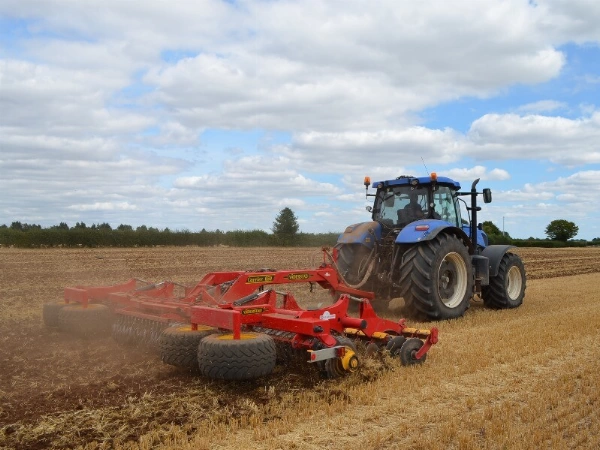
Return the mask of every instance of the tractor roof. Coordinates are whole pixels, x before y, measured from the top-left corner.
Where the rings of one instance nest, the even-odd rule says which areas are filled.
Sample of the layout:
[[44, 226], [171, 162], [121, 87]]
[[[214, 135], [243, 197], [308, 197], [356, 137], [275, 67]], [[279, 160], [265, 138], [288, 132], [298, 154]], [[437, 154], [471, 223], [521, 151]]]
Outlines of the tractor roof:
[[433, 183], [440, 185], [444, 185], [456, 190], [462, 188], [458, 182], [446, 177], [437, 177], [434, 173], [433, 176], [419, 177], [405, 176], [401, 176], [393, 180], [377, 181], [372, 184], [373, 189], [386, 186], [412, 185], [429, 185]]

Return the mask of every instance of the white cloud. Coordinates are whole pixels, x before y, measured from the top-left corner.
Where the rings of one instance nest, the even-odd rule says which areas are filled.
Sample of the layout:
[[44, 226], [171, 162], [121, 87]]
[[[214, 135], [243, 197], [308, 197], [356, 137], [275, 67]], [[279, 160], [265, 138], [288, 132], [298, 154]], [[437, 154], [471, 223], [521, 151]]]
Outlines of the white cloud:
[[455, 169], [451, 169], [444, 171], [444, 176], [447, 176], [458, 181], [471, 181], [476, 178], [479, 178], [483, 180], [506, 180], [510, 179], [510, 174], [505, 170], [496, 168], [489, 171], [483, 166], [476, 166], [469, 169], [465, 168]]
[[[6, 0], [0, 3], [0, 13], [7, 21], [15, 17], [18, 31], [0, 51], [0, 168], [0, 189], [7, 193], [0, 204], [0, 220], [42, 220], [51, 224], [66, 219], [123, 222], [124, 216], [139, 224], [216, 228], [268, 227], [275, 212], [286, 203], [297, 208], [306, 227], [333, 229], [365, 218], [363, 175], [375, 181], [422, 170], [423, 161], [432, 172], [441, 167], [457, 178], [514, 181], [513, 173], [499, 167], [498, 160], [550, 160], [557, 164], [587, 165], [600, 163], [598, 147], [600, 117], [591, 104], [582, 106], [583, 118], [544, 117], [539, 113], [560, 111], [568, 106], [554, 100], [543, 100], [509, 110], [528, 114], [481, 114], [466, 134], [447, 128], [434, 130], [421, 125], [419, 115], [424, 109], [465, 97], [489, 98], [514, 85], [533, 85], [557, 78], [567, 63], [565, 42], [599, 42], [600, 3], [579, 1], [537, 1], [537, 7], [523, 1], [436, 2], [428, 0], [416, 3], [381, 0], [376, 7], [358, 0], [325, 2], [314, 0], [277, 2], [247, 1], [230, 3], [214, 0], [124, 2], [120, 0], [88, 1]], [[276, 145], [233, 151], [202, 147], [198, 137], [203, 130], [271, 130], [288, 132], [292, 141], [276, 140]], [[564, 185], [536, 185], [533, 193], [522, 192], [524, 210], [529, 202], [575, 202], [575, 177]], [[587, 83], [595, 83], [596, 74], [589, 73]]]
[[[504, 213], [516, 217], [530, 217], [541, 219], [552, 220], [558, 218], [565, 218], [569, 220], [581, 219], [588, 216], [592, 213], [597, 215], [597, 211], [593, 206], [600, 195], [600, 187], [597, 182], [600, 171], [579, 171], [567, 177], [560, 177], [552, 181], [524, 185], [523, 189], [494, 192], [494, 199], [503, 203], [518, 202], [524, 202], [519, 205], [514, 205]], [[585, 226], [590, 226], [586, 222]]]
[[525, 104], [516, 109], [520, 112], [529, 113], [537, 113], [550, 112], [555, 111], [559, 109], [564, 109], [568, 106], [565, 102], [561, 102], [553, 100], [541, 100], [536, 102]]
[[118, 202], [114, 203], [110, 202], [96, 202], [92, 204], [84, 204], [72, 205], [68, 206], [68, 209], [76, 210], [81, 211], [114, 211], [112, 210], [129, 211], [135, 210], [138, 208], [134, 205], [132, 205], [128, 202]]
[[581, 43], [586, 43], [600, 40], [600, 31], [597, 25], [600, 21], [600, 8], [597, 2], [588, 0], [546, 0], [537, 2], [540, 9], [543, 10], [545, 19], [544, 24], [547, 30], [553, 33], [556, 39], [563, 39]]
[[600, 139], [600, 113], [596, 112], [589, 117], [573, 119], [535, 115], [520, 116], [515, 114], [487, 114], [473, 122], [467, 136], [469, 142], [464, 153], [479, 159], [527, 159], [534, 160], [547, 159], [558, 164], [575, 165], [600, 163], [600, 151], [597, 144]]
[[212, 52], [203, 51], [177, 62], [152, 68], [144, 78], [145, 82], [156, 87], [151, 100], [173, 109], [175, 119], [192, 127], [258, 127], [317, 131], [362, 129], [374, 130], [410, 119], [410, 113], [464, 95], [489, 96], [504, 86], [516, 83], [539, 83], [557, 76], [564, 63], [564, 56], [544, 40], [543, 17], [537, 9], [514, 2], [483, 1], [474, 4], [418, 4], [379, 1], [377, 8], [366, 8], [363, 2], [344, 2], [344, 14], [340, 14], [336, 3], [308, 2], [246, 3], [245, 15], [238, 10], [232, 21], [239, 20], [240, 33], [248, 38], [246, 45], [231, 43]]
[[124, 75], [117, 83], [109, 80], [100, 72], [71, 70], [14, 60], [0, 60], [0, 109], [4, 112], [1, 124], [4, 136], [21, 135], [45, 135], [49, 137], [71, 139], [75, 137], [107, 135], [115, 136], [138, 131], [153, 124], [156, 120], [147, 115], [120, 109], [111, 109], [106, 105], [115, 90], [126, 86], [128, 77]]

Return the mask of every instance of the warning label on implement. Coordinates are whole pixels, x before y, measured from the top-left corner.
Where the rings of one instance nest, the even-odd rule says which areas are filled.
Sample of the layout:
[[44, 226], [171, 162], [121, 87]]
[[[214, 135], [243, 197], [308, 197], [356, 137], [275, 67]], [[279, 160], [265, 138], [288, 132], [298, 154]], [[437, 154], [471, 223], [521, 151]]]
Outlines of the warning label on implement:
[[242, 310], [242, 315], [258, 314], [262, 313], [264, 310], [264, 308], [249, 308]]
[[308, 273], [292, 273], [284, 277], [291, 281], [302, 280], [306, 280], [310, 278], [310, 274]]
[[261, 275], [259, 276], [252, 276], [248, 277], [246, 283], [249, 284], [258, 284], [272, 282], [274, 279], [274, 275]]

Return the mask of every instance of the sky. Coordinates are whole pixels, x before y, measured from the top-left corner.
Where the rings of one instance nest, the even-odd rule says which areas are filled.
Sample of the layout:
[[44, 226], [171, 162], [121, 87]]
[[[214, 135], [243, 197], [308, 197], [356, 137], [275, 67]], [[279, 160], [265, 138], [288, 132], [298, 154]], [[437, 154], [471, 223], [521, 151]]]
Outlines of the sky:
[[598, 0], [424, 0], [420, 1], [292, 0], [173, 0], [0, 0], [0, 225], [18, 221], [46, 226], [75, 222], [141, 225], [178, 230], [270, 230], [279, 211], [287, 206], [295, 212], [302, 232], [340, 232], [349, 224], [371, 220], [363, 180], [368, 174], [374, 182], [404, 175], [424, 176], [431, 172], [458, 180], [465, 190], [479, 177], [479, 188], [491, 187], [494, 201], [482, 207], [478, 220], [490, 220], [516, 238], [543, 237], [550, 221], [563, 218], [577, 223], [580, 240], [600, 237], [600, 8]]

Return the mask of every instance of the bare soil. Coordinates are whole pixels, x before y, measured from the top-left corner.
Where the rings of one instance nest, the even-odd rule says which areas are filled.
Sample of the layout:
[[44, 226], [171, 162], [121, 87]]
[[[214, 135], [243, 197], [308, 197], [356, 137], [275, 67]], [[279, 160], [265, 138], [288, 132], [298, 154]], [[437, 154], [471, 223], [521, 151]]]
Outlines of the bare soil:
[[[254, 448], [394, 448], [407, 445], [417, 448], [596, 448], [600, 443], [600, 427], [594, 411], [599, 407], [600, 331], [600, 249], [517, 249], [525, 262], [529, 281], [524, 306], [512, 311], [490, 311], [474, 300], [464, 319], [439, 323], [415, 323], [420, 327], [439, 326], [440, 340], [423, 366], [406, 369], [386, 356], [364, 361], [362, 370], [342, 380], [322, 380], [308, 364], [278, 368], [271, 376], [251, 382], [217, 382], [162, 364], [157, 355], [134, 348], [121, 347], [109, 338], [83, 340], [42, 326], [41, 304], [60, 300], [65, 286], [114, 284], [135, 277], [154, 281], [169, 280], [192, 285], [209, 271], [269, 267], [277, 269], [316, 267], [321, 261], [318, 249], [157, 248], [153, 249], [48, 249], [32, 250], [0, 249], [0, 448], [237, 448], [242, 446]], [[319, 301], [319, 293], [306, 291], [295, 294], [309, 303]]]

